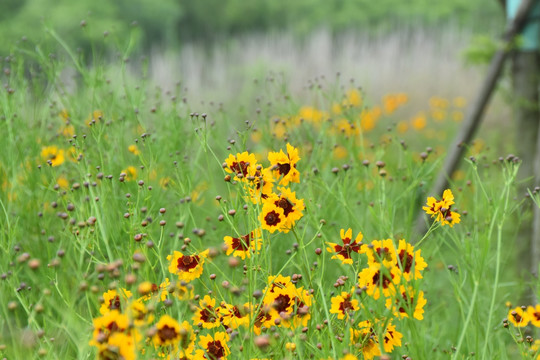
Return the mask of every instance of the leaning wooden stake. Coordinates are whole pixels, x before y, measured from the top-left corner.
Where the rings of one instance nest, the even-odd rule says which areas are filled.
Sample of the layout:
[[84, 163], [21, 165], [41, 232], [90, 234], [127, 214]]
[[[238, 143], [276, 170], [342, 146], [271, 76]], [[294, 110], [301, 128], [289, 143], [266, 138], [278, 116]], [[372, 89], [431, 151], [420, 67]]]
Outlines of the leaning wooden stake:
[[[470, 142], [481, 121], [482, 116], [494, 90], [503, 68], [505, 62], [511, 49], [511, 44], [516, 35], [520, 33], [526, 23], [529, 12], [535, 0], [523, 0], [517, 13], [514, 19], [509, 25], [503, 36], [504, 43], [502, 48], [496, 52], [491, 61], [486, 78], [483, 83], [477, 99], [469, 109], [464, 122], [449, 151], [442, 169], [428, 195], [437, 196], [442, 195], [443, 191], [448, 187], [450, 177], [457, 167], [463, 156], [465, 149], [464, 145]], [[417, 234], [424, 234], [427, 230], [427, 224], [425, 220], [425, 216], [422, 211], [417, 218]]]

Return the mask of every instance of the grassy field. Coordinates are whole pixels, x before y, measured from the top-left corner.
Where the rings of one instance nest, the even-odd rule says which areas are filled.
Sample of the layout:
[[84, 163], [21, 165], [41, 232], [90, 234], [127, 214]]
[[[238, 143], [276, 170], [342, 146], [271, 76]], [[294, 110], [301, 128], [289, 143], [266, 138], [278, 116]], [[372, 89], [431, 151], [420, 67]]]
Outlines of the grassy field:
[[[515, 178], [519, 163], [492, 133], [483, 132], [469, 147], [463, 167], [452, 176], [451, 188], [444, 195], [427, 193], [454, 135], [480, 76], [463, 69], [455, 55], [466, 37], [447, 35], [429, 43], [427, 34], [402, 34], [374, 41], [351, 35], [336, 42], [322, 32], [303, 44], [295, 44], [285, 37], [248, 40], [216, 48], [206, 55], [196, 47], [187, 48], [179, 58], [156, 55], [142, 62], [142, 71], [126, 52], [108, 62], [96, 58], [91, 65], [82, 64], [69, 48], [66, 56], [51, 57], [28, 49], [2, 61], [0, 168], [0, 357], [11, 359], [149, 359], [153, 358], [306, 359], [494, 359], [537, 358], [537, 345], [522, 325], [538, 326], [536, 304], [518, 304], [521, 290], [537, 286], [516, 276], [514, 257], [518, 224], [528, 215], [518, 212], [529, 199], [515, 193]], [[414, 232], [415, 218], [421, 210], [430, 226], [425, 235]]]

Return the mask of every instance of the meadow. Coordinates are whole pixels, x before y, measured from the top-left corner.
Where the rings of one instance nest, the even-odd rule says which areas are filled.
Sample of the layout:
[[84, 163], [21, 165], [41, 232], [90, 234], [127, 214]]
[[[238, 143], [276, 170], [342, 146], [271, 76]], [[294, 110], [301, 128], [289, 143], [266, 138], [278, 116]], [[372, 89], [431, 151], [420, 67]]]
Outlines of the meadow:
[[[437, 173], [481, 75], [463, 67], [454, 53], [465, 38], [449, 36], [429, 41], [427, 34], [401, 34], [371, 42], [352, 34], [337, 43], [324, 30], [300, 45], [287, 38], [252, 38], [215, 48], [210, 54], [194, 45], [177, 57], [159, 52], [147, 58], [131, 58], [129, 46], [107, 60], [96, 56], [87, 62], [67, 45], [55, 56], [26, 45], [2, 61], [0, 191], [0, 357], [7, 359], [375, 359], [536, 359], [540, 352], [534, 337], [540, 306], [519, 302], [524, 290], [538, 285], [519, 276], [516, 268], [517, 231], [536, 197], [516, 193], [516, 178], [520, 163], [499, 133], [484, 129], [468, 149], [465, 159], [444, 194], [429, 194], [429, 188]], [[488, 117], [487, 124], [504, 130], [505, 110]], [[415, 221], [421, 211], [430, 230], [417, 234]]]

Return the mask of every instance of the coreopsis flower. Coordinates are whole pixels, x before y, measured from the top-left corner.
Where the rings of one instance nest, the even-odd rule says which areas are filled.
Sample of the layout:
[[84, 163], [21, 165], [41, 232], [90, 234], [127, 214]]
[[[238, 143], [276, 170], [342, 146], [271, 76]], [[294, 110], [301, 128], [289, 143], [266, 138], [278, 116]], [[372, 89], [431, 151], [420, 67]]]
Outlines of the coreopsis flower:
[[332, 259], [337, 259], [341, 260], [343, 264], [352, 264], [353, 262], [351, 256], [352, 252], [359, 253], [361, 249], [363, 236], [360, 231], [354, 240], [352, 240], [352, 229], [349, 228], [345, 233], [345, 229], [341, 229], [340, 234], [343, 245], [340, 245], [335, 243], [327, 242], [328, 248], [327, 246], [327, 251], [331, 253], [336, 253], [332, 257]]
[[290, 232], [288, 231], [293, 228], [297, 221], [301, 219], [303, 215], [302, 212], [305, 208], [304, 204], [304, 200], [296, 198], [296, 193], [286, 188], [282, 187], [278, 189], [280, 194], [271, 194], [268, 198], [264, 200], [264, 203], [272, 203], [277, 207], [282, 209], [285, 216], [285, 218], [283, 222], [280, 226], [278, 230], [284, 233]]
[[193, 298], [194, 296], [193, 289], [193, 285], [191, 284], [186, 284], [185, 285], [183, 281], [179, 281], [177, 282], [173, 282], [169, 287], [168, 292], [176, 296], [179, 300], [189, 300]]
[[414, 251], [414, 246], [402, 239], [401, 239], [398, 246], [397, 253], [397, 264], [401, 271], [402, 276], [408, 281], [415, 279], [421, 279], [422, 277], [421, 271], [422, 271], [428, 266], [424, 259], [421, 255], [421, 249]]
[[263, 300], [263, 303], [275, 309], [280, 316], [289, 316], [292, 312], [294, 304], [294, 300], [296, 296], [296, 287], [275, 287], [272, 292], [267, 292]]
[[278, 312], [270, 305], [262, 303], [252, 308], [252, 312], [251, 316], [254, 320], [253, 325], [253, 330], [256, 335], [260, 335], [264, 327], [265, 328], [269, 328], [275, 325], [275, 320], [280, 318]]
[[513, 309], [510, 309], [507, 316], [509, 321], [516, 327], [524, 327], [528, 325], [531, 319], [528, 313], [524, 307], [517, 307]]
[[395, 329], [395, 326], [390, 322], [389, 322], [385, 330], [383, 340], [383, 347], [385, 352], [390, 353], [393, 351], [394, 347], [398, 347], [401, 346], [401, 340], [403, 335]]
[[138, 300], [131, 301], [128, 306], [127, 311], [128, 316], [136, 327], [140, 327], [145, 326], [149, 324], [154, 320], [154, 316], [149, 310], [145, 304], [142, 299], [136, 299]]
[[251, 174], [255, 174], [257, 166], [257, 161], [255, 155], [247, 152], [239, 153], [235, 155], [229, 154], [229, 157], [225, 160], [224, 167], [226, 172], [235, 174], [234, 180], [246, 181], [247, 177]]
[[111, 310], [104, 314], [103, 316], [93, 319], [93, 337], [89, 344], [89, 345], [98, 347], [102, 344], [106, 343], [112, 334], [116, 332], [127, 332], [129, 325], [129, 319], [127, 315], [121, 313], [117, 310]]
[[103, 294], [103, 302], [100, 308], [100, 313], [103, 315], [112, 310], [117, 310], [121, 312], [124, 304], [126, 304], [128, 299], [132, 297], [132, 293], [128, 290], [122, 288], [117, 290], [113, 289], [114, 290], [109, 290]]
[[224, 236], [224, 241], [226, 245], [226, 255], [232, 255], [241, 259], [250, 258], [252, 253], [258, 253], [262, 245], [261, 232], [259, 228], [247, 234], [239, 237]]
[[262, 168], [259, 164], [256, 168], [250, 167], [249, 170], [250, 172], [243, 184], [249, 194], [249, 197], [253, 204], [258, 204], [268, 198], [268, 197], [272, 192], [275, 180], [273, 176], [270, 168]]
[[103, 111], [99, 110], [94, 110], [87, 118], [85, 121], [85, 123], [87, 126], [91, 126], [98, 122], [102, 119], [104, 115]]
[[281, 150], [278, 152], [270, 152], [268, 155], [268, 160], [270, 163], [275, 177], [280, 178], [279, 185], [287, 186], [289, 182], [300, 183], [300, 174], [296, 168], [297, 162], [301, 159], [298, 154], [298, 149], [287, 143], [287, 155]]
[[364, 269], [358, 274], [359, 279], [358, 286], [366, 288], [366, 293], [371, 296], [376, 300], [381, 296], [381, 290], [385, 297], [388, 297], [395, 292], [395, 286], [400, 283], [401, 273], [398, 267], [395, 266], [390, 268], [386, 268], [379, 265], [372, 265]]
[[133, 166], [128, 166], [127, 168], [122, 170], [121, 172], [121, 176], [127, 181], [132, 181], [136, 180], [137, 176], [137, 169]]
[[139, 155], [140, 153], [140, 151], [136, 145], [132, 144], [128, 146], [128, 151], [134, 155]]
[[135, 339], [130, 335], [120, 332], [113, 332], [109, 337], [106, 342], [99, 345], [97, 359], [100, 360], [118, 359], [127, 360], [136, 360], [136, 348]]
[[200, 326], [206, 329], [211, 329], [217, 327], [221, 325], [221, 310], [219, 306], [216, 307], [216, 300], [207, 295], [205, 295], [203, 299], [199, 301], [199, 305], [195, 311], [192, 320], [193, 324]]
[[433, 218], [435, 217], [435, 221], [439, 221], [441, 224], [443, 226], [448, 224], [451, 228], [455, 224], [460, 223], [460, 216], [458, 213], [451, 211], [451, 208], [454, 203], [454, 196], [449, 188], [444, 191], [442, 200], [438, 201], [433, 197], [428, 197], [427, 201], [427, 205], [423, 207], [424, 211]]
[[201, 350], [197, 350], [195, 354], [195, 359], [213, 359], [211, 360], [225, 359], [229, 356], [230, 350], [227, 344], [230, 339], [229, 335], [225, 332], [216, 332], [213, 337], [212, 335], [200, 336], [199, 346], [203, 349]]
[[282, 208], [275, 205], [274, 203], [265, 201], [262, 208], [259, 218], [261, 225], [262, 229], [268, 230], [269, 232], [273, 233], [277, 230], [280, 230], [281, 228], [286, 226], [286, 218], [284, 212]]
[[185, 255], [178, 251], [174, 251], [173, 254], [168, 256], [167, 259], [170, 263], [168, 268], [169, 272], [178, 276], [178, 280], [187, 283], [191, 281], [200, 277], [203, 271], [203, 267], [205, 260], [208, 256], [209, 250], [206, 250], [198, 254], [190, 255]]
[[370, 321], [362, 321], [355, 327], [350, 327], [350, 340], [362, 353], [364, 359], [368, 360], [372, 359], [376, 356], [380, 356], [381, 354], [377, 336], [374, 331], [373, 327]]
[[61, 165], [65, 160], [65, 153], [63, 149], [59, 149], [55, 146], [53, 145], [51, 146], [43, 147], [41, 151], [41, 156], [44, 161], [47, 161], [50, 166], [55, 167]]
[[528, 306], [527, 309], [527, 314], [529, 318], [532, 325], [536, 327], [540, 327], [540, 304], [535, 305], [537, 306]]
[[388, 268], [397, 265], [397, 260], [395, 247], [393, 241], [390, 239], [386, 239], [384, 240], [373, 240], [370, 245], [366, 244], [362, 245], [360, 253], [365, 253], [368, 258], [368, 263], [370, 266], [376, 264], [380, 264], [383, 266]]
[[400, 318], [409, 317], [410, 313], [416, 320], [423, 320], [424, 307], [427, 302], [424, 296], [424, 291], [417, 291], [411, 286], [406, 286], [400, 285], [398, 292], [387, 298], [386, 301], [385, 306], [392, 311], [393, 315]]
[[349, 317], [349, 313], [357, 311], [359, 308], [359, 304], [358, 300], [352, 298], [352, 291], [350, 292], [343, 292], [339, 295], [332, 297], [331, 302], [331, 306], [330, 313], [337, 314], [338, 319], [344, 319]]
[[164, 356], [171, 355], [175, 358], [179, 357], [182, 358], [188, 354], [192, 353], [194, 347], [195, 335], [189, 322], [185, 321], [181, 324], [173, 318], [168, 315], [163, 315], [155, 326], [155, 333], [152, 339], [154, 345], [160, 352], [160, 356]]
[[293, 300], [294, 302], [292, 316], [283, 320], [283, 326], [290, 328], [306, 327], [308, 323], [311, 318], [311, 312], [310, 310], [312, 306], [313, 298], [309, 291], [302, 288], [298, 288], [296, 292], [297, 296]]
[[[167, 278], [159, 285], [153, 283], [145, 282], [150, 285], [148, 291], [144, 291], [144, 296], [140, 300], [147, 301], [152, 299], [154, 300], [162, 302], [166, 300], [169, 292], [170, 280]], [[141, 286], [138, 287], [141, 288]]]
[[222, 320], [223, 325], [229, 328], [236, 329], [241, 326], [249, 326], [249, 308], [248, 304], [241, 307], [223, 302], [220, 305], [220, 316]]

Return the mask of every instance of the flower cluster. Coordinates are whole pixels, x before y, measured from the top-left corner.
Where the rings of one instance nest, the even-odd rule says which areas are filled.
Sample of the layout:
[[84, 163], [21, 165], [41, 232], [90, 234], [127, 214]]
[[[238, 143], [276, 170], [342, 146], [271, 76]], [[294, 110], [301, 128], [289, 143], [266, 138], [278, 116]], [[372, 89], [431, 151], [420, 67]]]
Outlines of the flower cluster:
[[513, 324], [516, 327], [524, 327], [528, 325], [532, 325], [535, 327], [540, 327], [540, 304], [533, 306], [530, 305], [526, 307], [524, 306], [514, 308], [509, 310], [507, 318], [509, 322]]
[[[367, 266], [359, 272], [355, 291], [354, 287], [350, 290], [333, 297], [330, 313], [336, 314], [338, 319], [352, 320], [356, 325], [350, 328], [350, 340], [362, 353], [365, 359], [370, 359], [376, 356], [380, 356], [382, 352], [390, 353], [395, 346], [401, 346], [402, 335], [393, 324], [394, 319], [409, 317], [419, 320], [423, 319], [423, 308], [426, 303], [423, 291], [417, 289], [414, 281], [422, 278], [422, 271], [428, 266], [421, 255], [421, 250], [415, 250], [414, 246], [402, 239], [398, 240], [397, 247], [392, 239], [374, 240], [367, 244], [362, 242], [363, 236], [361, 232], [352, 240], [352, 229], [346, 230], [342, 229], [340, 234], [343, 245], [334, 243], [328, 242], [327, 251], [333, 254], [332, 259], [340, 260], [342, 264], [351, 265], [360, 260], [355, 258], [364, 254]], [[365, 318], [365, 314], [359, 316], [360, 322], [354, 320], [359, 310], [365, 307], [368, 300], [377, 301], [382, 300], [388, 312], [372, 318]], [[353, 297], [359, 293], [361, 297], [361, 302]], [[387, 317], [390, 313], [392, 318]]]

